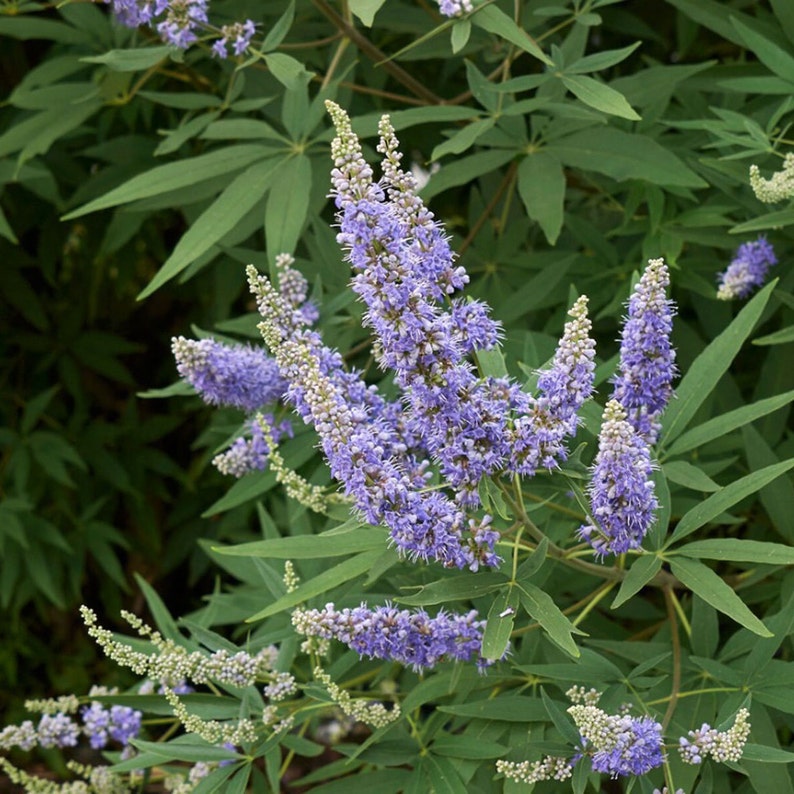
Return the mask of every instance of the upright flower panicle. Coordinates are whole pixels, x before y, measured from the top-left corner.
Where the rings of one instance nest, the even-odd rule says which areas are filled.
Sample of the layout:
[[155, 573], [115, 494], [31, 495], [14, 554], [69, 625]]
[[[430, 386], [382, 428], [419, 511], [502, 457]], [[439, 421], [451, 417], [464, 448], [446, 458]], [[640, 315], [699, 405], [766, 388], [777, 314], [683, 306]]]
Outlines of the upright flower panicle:
[[594, 705], [575, 704], [568, 709], [582, 737], [585, 752], [590, 756], [593, 771], [609, 774], [613, 777], [644, 774], [664, 763], [662, 737], [662, 726], [650, 717], [633, 717], [627, 714], [611, 715]]
[[327, 604], [323, 610], [297, 610], [293, 613], [292, 622], [297, 631], [305, 636], [338, 640], [363, 656], [399, 662], [416, 670], [432, 668], [440, 662], [448, 660], [470, 661], [479, 657], [485, 621], [479, 620], [475, 610], [462, 615], [443, 612], [432, 618], [423, 610], [401, 610], [389, 604], [372, 609], [363, 604], [358, 608], [337, 610], [333, 604]]
[[550, 368], [540, 373], [538, 381], [539, 397], [526, 399], [526, 407], [515, 421], [511, 446], [510, 470], [525, 475], [534, 475], [539, 468], [553, 469], [568, 456], [563, 440], [575, 433], [579, 420], [578, 411], [593, 392], [595, 344], [589, 335], [592, 326], [587, 314], [587, 297], [582, 295], [568, 312], [572, 319], [567, 323]]
[[498, 534], [490, 529], [488, 517], [478, 522], [471, 520], [441, 492], [420, 490], [424, 484], [421, 468], [411, 459], [384, 404], [357, 374], [345, 371], [339, 354], [325, 347], [318, 334], [298, 326], [293, 312], [268, 280], [249, 267], [249, 281], [263, 319], [259, 327], [289, 385], [286, 396], [301, 416], [315, 427], [334, 478], [341, 483], [369, 522], [386, 525], [397, 548], [412, 558], [426, 561], [432, 558], [450, 566], [476, 568], [480, 565], [495, 565], [498, 561], [492, 550]]
[[[402, 169], [399, 145], [388, 117], [384, 115], [379, 126], [383, 179], [376, 183], [345, 112], [330, 101], [327, 105], [338, 133], [331, 147], [335, 165], [332, 176], [340, 226], [339, 239], [354, 270], [353, 287], [367, 307], [365, 321], [376, 333], [375, 355], [380, 365], [393, 371], [407, 403], [406, 431], [432, 455], [461, 505], [472, 508], [478, 504], [477, 490], [480, 479], [520, 465], [514, 460], [517, 436], [523, 445], [524, 473], [533, 473], [539, 465], [550, 466], [565, 455], [561, 439], [576, 426], [575, 412], [592, 388], [592, 343], [580, 331], [589, 325], [582, 317], [584, 301], [576, 305], [576, 330], [562, 347], [553, 373], [542, 382], [540, 391], [546, 390], [532, 416], [532, 400], [507, 378], [481, 378], [469, 357], [474, 351], [491, 349], [498, 342], [499, 328], [484, 303], [450, 298], [469, 281], [463, 268], [457, 265], [446, 234], [417, 195], [414, 175]], [[515, 432], [511, 417], [530, 413]]]
[[755, 241], [745, 243], [740, 246], [728, 268], [718, 276], [719, 284], [717, 294], [717, 299], [726, 300], [746, 297], [755, 289], [763, 284], [770, 268], [778, 263], [772, 246], [763, 235]]
[[659, 428], [657, 420], [665, 408], [672, 394], [672, 382], [676, 373], [674, 349], [671, 342], [672, 322], [674, 311], [673, 303], [666, 298], [666, 290], [669, 285], [669, 274], [663, 259], [651, 260], [631, 296], [628, 306], [628, 315], [623, 326], [618, 373], [613, 380], [614, 386], [612, 398], [620, 402], [627, 414], [628, 420], [650, 445], [655, 443]]
[[608, 402], [603, 415], [598, 451], [593, 468], [589, 494], [595, 524], [585, 525], [577, 533], [593, 547], [597, 555], [620, 554], [639, 547], [654, 519], [654, 513], [658, 505], [651, 476], [653, 468], [647, 443], [627, 420], [626, 411], [618, 401], [613, 399]]

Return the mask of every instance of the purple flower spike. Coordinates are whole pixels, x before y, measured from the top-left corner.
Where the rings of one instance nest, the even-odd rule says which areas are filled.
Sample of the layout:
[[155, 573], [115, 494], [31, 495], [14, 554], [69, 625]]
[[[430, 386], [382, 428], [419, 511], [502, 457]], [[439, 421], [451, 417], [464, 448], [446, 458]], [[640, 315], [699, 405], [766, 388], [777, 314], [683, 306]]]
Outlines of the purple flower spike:
[[568, 313], [573, 319], [567, 323], [550, 368], [539, 375], [538, 386], [540, 395], [537, 399], [527, 398], [525, 413], [516, 420], [512, 445], [510, 469], [520, 474], [533, 475], [541, 468], [553, 469], [568, 457], [563, 439], [574, 434], [579, 421], [577, 413], [593, 392], [595, 343], [589, 336], [591, 324], [587, 314], [587, 297], [581, 296]]
[[292, 622], [298, 632], [307, 636], [338, 640], [363, 656], [399, 662], [417, 671], [430, 668], [445, 660], [467, 661], [479, 658], [485, 621], [478, 620], [476, 610], [462, 615], [442, 612], [432, 619], [424, 610], [400, 610], [389, 604], [371, 609], [364, 604], [357, 608], [337, 610], [333, 604], [327, 604], [323, 610], [297, 610], [293, 613]]
[[723, 300], [729, 300], [735, 298], [745, 298], [755, 289], [763, 284], [767, 276], [769, 268], [778, 262], [772, 246], [762, 235], [756, 241], [744, 243], [739, 247], [733, 260], [727, 269], [718, 276], [719, 284], [716, 298]]
[[596, 555], [619, 554], [638, 548], [654, 520], [654, 512], [658, 505], [651, 476], [653, 467], [647, 444], [627, 420], [625, 411], [617, 400], [610, 400], [605, 408], [599, 442], [599, 448], [594, 465], [590, 487], [590, 499], [595, 525], [584, 525], [577, 533], [594, 548]]
[[177, 363], [178, 373], [193, 386], [207, 403], [237, 407], [249, 413], [281, 397], [285, 391], [286, 383], [280, 375], [275, 361], [262, 350], [241, 345], [227, 346], [208, 338], [198, 341], [177, 337], [172, 339], [172, 351]]
[[672, 381], [676, 374], [674, 349], [671, 342], [673, 303], [666, 298], [666, 289], [669, 284], [669, 274], [663, 259], [651, 260], [629, 301], [628, 314], [623, 328], [618, 373], [613, 380], [614, 386], [612, 398], [619, 401], [627, 413], [629, 422], [651, 444], [655, 443], [659, 429], [657, 420], [666, 406], [672, 393]]
[[263, 319], [259, 326], [267, 345], [274, 353], [279, 369], [290, 384], [286, 396], [306, 422], [312, 424], [320, 437], [323, 450], [334, 478], [341, 483], [369, 522], [388, 526], [394, 544], [413, 560], [437, 560], [448, 566], [475, 570], [481, 565], [495, 566], [499, 561], [492, 549], [498, 536], [486, 518], [477, 523], [468, 521], [466, 515], [440, 491], [426, 491], [422, 468], [408, 452], [400, 434], [400, 422], [393, 409], [365, 385], [357, 373], [344, 371], [342, 356], [323, 345], [318, 334], [300, 326], [300, 318], [284, 297], [252, 267], [248, 267], [249, 282]]

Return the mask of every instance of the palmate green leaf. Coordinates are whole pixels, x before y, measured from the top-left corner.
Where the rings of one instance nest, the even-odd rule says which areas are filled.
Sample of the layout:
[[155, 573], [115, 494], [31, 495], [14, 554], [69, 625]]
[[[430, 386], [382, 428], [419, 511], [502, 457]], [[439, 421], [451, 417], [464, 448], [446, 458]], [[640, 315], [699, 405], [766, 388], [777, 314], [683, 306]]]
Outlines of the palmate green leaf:
[[561, 73], [560, 78], [567, 89], [579, 99], [587, 105], [603, 112], [633, 121], [641, 120], [640, 116], [636, 113], [622, 94], [614, 89], [590, 77], [583, 75], [576, 75]]
[[172, 130], [160, 130], [159, 132], [166, 136], [153, 152], [154, 156], [159, 157], [176, 151], [187, 141], [195, 137], [200, 133], [218, 117], [220, 111], [214, 110], [191, 119]]
[[180, 239], [172, 253], [148, 285], [138, 296], [139, 301], [147, 297], [181, 272], [220, 241], [264, 196], [270, 188], [277, 172], [277, 161], [269, 159], [254, 164], [236, 177], [217, 198], [195, 221]]
[[[772, 521], [774, 528], [791, 543], [794, 543], [794, 512], [791, 508], [794, 504], [794, 485], [789, 477], [781, 477], [771, 482], [760, 490], [760, 500]], [[752, 470], [757, 470], [763, 467], [779, 463], [779, 459], [775, 452], [767, 443], [763, 436], [753, 426], [747, 426], [741, 430], [749, 464]]]
[[188, 737], [181, 737], [176, 740], [168, 742], [152, 742], [139, 739], [132, 740], [132, 744], [145, 752], [158, 756], [162, 759], [178, 760], [187, 762], [208, 761], [237, 760], [243, 758], [235, 752], [206, 742], [193, 735], [189, 737], [191, 741], [185, 741]]
[[554, 65], [551, 59], [547, 56], [536, 42], [506, 14], [495, 5], [488, 4], [477, 7], [471, 18], [473, 24], [510, 42], [539, 60], [548, 66]]
[[794, 398], [794, 390], [785, 393], [761, 400], [726, 413], [709, 420], [687, 431], [678, 437], [666, 451], [665, 458], [670, 458], [699, 447], [791, 403]]
[[215, 502], [202, 514], [202, 518], [208, 518], [230, 510], [249, 501], [259, 497], [273, 488], [276, 484], [275, 474], [270, 470], [248, 474], [235, 482], [222, 497]]
[[789, 343], [794, 341], [794, 324], [775, 332], [752, 340], [752, 344], [760, 346], [765, 346]]
[[454, 23], [451, 30], [451, 46], [453, 54], [456, 54], [465, 47], [469, 40], [471, 32], [471, 22], [467, 19], [461, 19]]
[[435, 740], [430, 748], [433, 753], [447, 757], [478, 760], [483, 759], [499, 758], [506, 754], [509, 749], [504, 745], [487, 741], [472, 736], [462, 735], [444, 734]]
[[565, 73], [570, 75], [575, 74], [583, 74], [603, 70], [615, 65], [623, 61], [641, 45], [643, 41], [639, 41], [620, 49], [606, 50], [582, 57], [565, 67]]
[[77, 128], [101, 108], [101, 102], [94, 96], [82, 102], [71, 104], [60, 104], [37, 113], [14, 125], [0, 136], [0, 157], [19, 151], [17, 168], [36, 156], [47, 152], [54, 142], [62, 138]]
[[549, 244], [554, 245], [562, 229], [566, 181], [562, 166], [558, 159], [543, 150], [533, 153], [522, 160], [519, 165], [517, 175], [518, 190], [530, 218], [539, 224]]
[[323, 593], [337, 586], [350, 581], [367, 572], [382, 554], [382, 549], [375, 549], [357, 555], [322, 572], [312, 579], [300, 585], [293, 591], [286, 594], [259, 612], [249, 618], [247, 622], [254, 622], [294, 607], [300, 603]]
[[662, 429], [659, 447], [664, 448], [679, 436], [729, 367], [761, 315], [778, 281], [773, 280], [750, 300], [741, 310], [727, 328], [714, 339], [698, 356], [689, 368], [676, 389], [676, 399], [672, 400], [662, 418]]
[[505, 652], [512, 632], [518, 604], [518, 595], [514, 587], [509, 587], [499, 592], [494, 599], [489, 611], [485, 628], [483, 634], [481, 655], [486, 659], [495, 660], [501, 659]]
[[[759, 215], [747, 221], [736, 225], [729, 229], [729, 233], [734, 234], [740, 234], [771, 229], [780, 229], [794, 222], [794, 208], [788, 208]], [[794, 85], [788, 90], [794, 92]]]
[[31, 16], [17, 16], [0, 16], [0, 36], [6, 36], [20, 40], [43, 39], [68, 44], [87, 45], [90, 41], [90, 36], [88, 32], [55, 20], [38, 18]]
[[258, 557], [270, 559], [314, 559], [348, 555], [355, 552], [373, 549], [384, 549], [388, 544], [388, 532], [380, 527], [363, 526], [359, 525], [343, 533], [298, 536], [277, 538], [225, 547], [213, 547], [213, 550], [225, 555], [251, 557]]
[[495, 118], [491, 117], [487, 117], [475, 121], [462, 128], [446, 141], [436, 146], [431, 155], [431, 161], [434, 161], [448, 154], [459, 154], [469, 149], [478, 139], [482, 135], [492, 129], [495, 124]]
[[304, 65], [296, 59], [284, 53], [278, 52], [272, 52], [263, 55], [262, 57], [273, 75], [286, 89], [292, 90], [309, 81], [314, 74], [306, 70]]
[[18, 244], [18, 240], [4, 213], [2, 207], [0, 207], [0, 235], [14, 244]]
[[763, 623], [753, 614], [731, 587], [709, 568], [697, 561], [679, 557], [674, 557], [669, 560], [672, 572], [682, 583], [706, 602], [752, 632], [762, 637], [769, 637], [773, 636]]
[[674, 461], [663, 465], [662, 470], [666, 478], [670, 481], [683, 486], [691, 490], [706, 492], [712, 492], [720, 490], [721, 486], [715, 482], [699, 468], [685, 461]]
[[790, 82], [794, 91], [794, 57], [776, 44], [732, 15], [730, 21], [745, 43], [762, 63], [778, 76]]
[[638, 179], [661, 185], [684, 187], [708, 187], [706, 183], [667, 148], [655, 140], [644, 135], [631, 133], [609, 127], [582, 130], [550, 142], [545, 151], [555, 156], [565, 165], [587, 171], [596, 171], [617, 180]]
[[305, 221], [310, 199], [312, 183], [312, 170], [310, 158], [301, 153], [281, 162], [272, 175], [273, 183], [279, 188], [270, 192], [265, 211], [265, 231], [268, 260], [273, 263], [277, 255], [283, 253], [293, 254]]
[[65, 215], [61, 220], [70, 220], [95, 211], [163, 194], [173, 190], [189, 187], [203, 181], [224, 175], [230, 175], [272, 154], [269, 149], [252, 144], [227, 147], [205, 154], [156, 167], [136, 176], [102, 196]]
[[782, 544], [732, 538], [712, 538], [689, 543], [679, 549], [674, 550], [678, 554], [686, 557], [756, 563], [774, 565], [794, 565], [794, 547], [786, 546]]
[[386, 0], [349, 0], [350, 11], [359, 18], [366, 27], [371, 27], [373, 23], [375, 14], [383, 5]]
[[375, 794], [397, 794], [405, 791], [412, 777], [412, 772], [402, 769], [382, 769], [373, 771], [361, 771], [354, 775], [349, 775], [340, 780], [336, 780], [310, 788], [315, 794]]
[[587, 635], [586, 633], [576, 627], [562, 612], [547, 593], [529, 582], [522, 582], [520, 589], [520, 599], [524, 608], [532, 618], [540, 624], [554, 642], [565, 651], [575, 657], [579, 657], [580, 653], [571, 634]]
[[468, 794], [467, 788], [456, 769], [456, 765], [446, 757], [429, 754], [424, 757], [425, 771], [430, 787], [429, 791], [435, 794]]
[[442, 166], [441, 170], [435, 175], [421, 191], [422, 198], [426, 201], [449, 188], [468, 183], [482, 175], [494, 171], [514, 158], [517, 153], [507, 150], [488, 150], [457, 159]]
[[136, 572], [134, 575], [138, 586], [143, 594], [156, 625], [159, 631], [168, 639], [179, 641], [183, 641], [184, 639], [169, 611], [158, 594], [141, 575]]
[[726, 7], [722, 0], [667, 0], [668, 3], [682, 11], [696, 22], [715, 32], [721, 37], [740, 46], [744, 46], [744, 42], [733, 23], [734, 18], [743, 22], [748, 21], [752, 18], [731, 9], [731, 14], [726, 13]]
[[476, 575], [464, 574], [443, 579], [423, 586], [414, 594], [398, 597], [394, 599], [397, 603], [413, 606], [426, 606], [439, 604], [457, 600], [470, 600], [481, 596], [505, 584], [507, 580], [504, 574], [493, 572], [484, 572]]
[[462, 704], [439, 706], [438, 711], [468, 718], [524, 723], [537, 722], [543, 722], [548, 719], [547, 712], [540, 699], [521, 695], [506, 694], [482, 700]]
[[125, 72], [130, 72], [148, 69], [172, 55], [176, 55], [181, 61], [182, 50], [169, 46], [156, 46], [136, 49], [115, 49], [98, 56], [91, 56], [80, 58], [83, 63], [102, 64], [112, 71]]
[[787, 751], [780, 748], [771, 747], [749, 743], [745, 745], [742, 756], [742, 760], [753, 761], [758, 761], [768, 763], [790, 763], [794, 762], [794, 752]]
[[564, 738], [568, 742], [573, 746], [578, 746], [581, 740], [579, 732], [571, 720], [559, 706], [546, 693], [545, 688], [541, 687], [540, 690], [542, 701], [547, 712], [554, 725]]
[[662, 569], [662, 559], [655, 555], [643, 555], [636, 559], [632, 564], [626, 576], [622, 582], [615, 598], [611, 605], [611, 609], [617, 608], [638, 592], [643, 587]]
[[735, 481], [696, 505], [685, 514], [678, 523], [675, 530], [665, 546], [667, 548], [708, 523], [722, 513], [749, 495], [756, 492], [775, 479], [794, 467], [794, 458], [772, 465], [753, 472]]

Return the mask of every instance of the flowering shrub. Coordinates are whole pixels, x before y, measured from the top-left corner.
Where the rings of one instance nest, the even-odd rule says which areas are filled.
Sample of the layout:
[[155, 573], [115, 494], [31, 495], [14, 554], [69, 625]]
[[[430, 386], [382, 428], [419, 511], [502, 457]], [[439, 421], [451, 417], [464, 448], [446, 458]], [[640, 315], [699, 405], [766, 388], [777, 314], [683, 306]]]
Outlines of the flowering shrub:
[[[175, 210], [174, 245], [163, 252], [140, 297], [182, 281], [250, 313], [189, 331], [181, 319], [169, 328], [179, 384], [149, 396], [198, 395], [217, 410], [195, 458], [231, 478], [227, 493], [205, 511], [224, 525], [201, 549], [224, 572], [205, 599], [178, 620], [142, 576], [136, 579], [151, 619], [121, 609], [127, 635], [107, 628], [117, 615], [101, 598], [80, 610], [88, 638], [127, 676], [122, 685], [27, 701], [30, 714], [0, 730], [0, 769], [28, 791], [278, 791], [289, 783], [324, 794], [340, 791], [584, 791], [703, 792], [788, 789], [792, 609], [791, 436], [785, 424], [794, 389], [780, 351], [791, 337], [786, 215], [763, 216], [751, 191], [786, 200], [786, 171], [766, 183], [757, 169], [730, 170], [731, 157], [766, 154], [789, 107], [757, 109], [739, 125], [728, 99], [706, 119], [702, 98], [751, 89], [772, 97], [786, 46], [770, 33], [772, 14], [792, 34], [786, 11], [737, 8], [727, 29], [723, 10], [676, 0], [681, 27], [702, 24], [758, 58], [753, 71], [702, 86], [680, 84], [709, 65], [652, 65], [629, 61], [634, 45], [604, 50], [594, 36], [642, 26], [642, 15], [611, 16], [612, 1], [544, 8], [504, 3], [349, 3], [340, 12], [322, 0], [269, 7], [252, 20], [241, 2], [224, 6], [173, 0], [61, 8], [57, 21], [20, 13], [21, 21], [54, 23], [72, 74], [90, 63], [102, 92], [65, 109], [65, 140], [25, 144], [25, 132], [44, 124], [36, 80], [52, 80], [46, 98], [71, 91], [56, 68], [33, 75], [14, 98], [16, 134], [0, 136], [26, 189], [73, 156], [70, 143], [98, 113], [92, 157], [123, 155], [93, 170], [69, 202], [67, 220], [113, 210], [105, 233], [117, 252]], [[442, 167], [419, 178], [404, 156], [427, 136]], [[58, 783], [32, 774], [28, 754], [42, 748], [60, 765]], [[88, 57], [79, 50], [83, 30], [99, 30], [119, 45]], [[715, 274], [735, 244], [728, 231], [771, 234], [743, 244], [714, 289]], [[376, 79], [348, 59], [350, 45], [384, 66]], [[162, 141], [149, 141], [147, 112], [161, 118]], [[443, 83], [431, 82], [445, 32]], [[110, 133], [128, 111], [131, 135]], [[147, 143], [132, 175], [124, 159]], [[726, 160], [708, 161], [699, 148], [719, 148]], [[758, 338], [755, 327], [769, 321], [783, 324]], [[748, 299], [736, 308], [716, 301], [725, 296]], [[746, 355], [750, 337], [765, 357]]]

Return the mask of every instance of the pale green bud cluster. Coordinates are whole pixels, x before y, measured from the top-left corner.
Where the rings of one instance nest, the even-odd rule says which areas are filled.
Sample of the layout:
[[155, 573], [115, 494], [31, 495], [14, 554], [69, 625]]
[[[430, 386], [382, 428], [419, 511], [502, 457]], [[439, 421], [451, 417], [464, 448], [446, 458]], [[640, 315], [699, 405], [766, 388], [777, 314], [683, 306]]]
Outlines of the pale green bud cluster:
[[187, 732], [196, 734], [211, 744], [223, 744], [227, 743], [238, 745], [256, 740], [257, 735], [257, 725], [253, 720], [241, 719], [235, 722], [221, 722], [214, 720], [203, 720], [197, 716], [190, 713], [180, 698], [172, 689], [164, 687], [164, 696], [171, 706], [175, 716], [182, 724]]
[[399, 719], [401, 711], [398, 704], [394, 704], [392, 709], [388, 710], [381, 702], [362, 699], [355, 699], [346, 691], [337, 685], [321, 667], [317, 666], [314, 670], [314, 678], [326, 688], [330, 696], [345, 715], [356, 721], [364, 723], [376, 729], [386, 726]]
[[[55, 698], [43, 699], [33, 699], [25, 701], [25, 706], [26, 710], [32, 713], [38, 713], [52, 715], [57, 713], [70, 714], [76, 713], [80, 705], [79, 698], [72, 694]], [[93, 689], [91, 694], [94, 694]]]
[[284, 566], [283, 582], [288, 593], [294, 592], [299, 585], [300, 579], [295, 570], [291, 560], [286, 560]]
[[574, 685], [566, 691], [565, 696], [574, 704], [583, 704], [589, 706], [595, 706], [599, 701], [603, 693], [593, 688], [587, 690], [582, 686], [578, 685]]
[[533, 784], [540, 781], [549, 780], [563, 781], [571, 778], [573, 767], [569, 758], [546, 756], [541, 760], [533, 762], [526, 761], [520, 762], [515, 762], [500, 760], [496, 762], [496, 770], [508, 779], [518, 783]]
[[322, 513], [328, 512], [328, 499], [324, 488], [312, 485], [308, 481], [286, 465], [275, 444], [268, 424], [261, 415], [257, 415], [257, 421], [270, 450], [268, 458], [270, 470], [274, 472], [277, 482], [284, 486], [286, 495], [315, 512]]
[[794, 196], [794, 153], [788, 153], [784, 159], [783, 169], [775, 173], [768, 180], [761, 177], [759, 168], [755, 165], [750, 165], [749, 181], [756, 198], [765, 203], [775, 203], [785, 200]]
[[151, 654], [135, 651], [128, 645], [115, 639], [110, 631], [98, 625], [95, 613], [86, 607], [81, 607], [81, 614], [91, 636], [110, 659], [143, 677], [162, 682], [189, 680], [201, 684], [212, 680], [240, 687], [253, 685], [258, 679], [271, 679], [273, 666], [277, 657], [277, 649], [273, 647], [264, 648], [254, 656], [243, 651], [232, 654], [222, 648], [208, 655], [200, 651], [191, 652], [147, 626], [137, 616], [125, 611], [121, 615], [139, 635], [149, 640], [156, 652]]

